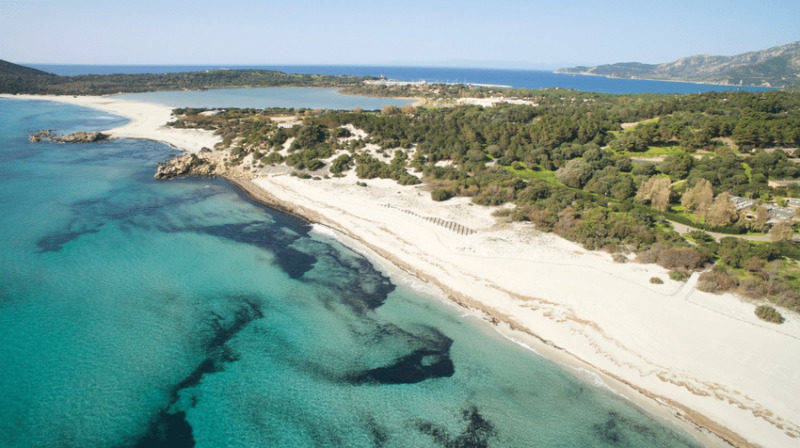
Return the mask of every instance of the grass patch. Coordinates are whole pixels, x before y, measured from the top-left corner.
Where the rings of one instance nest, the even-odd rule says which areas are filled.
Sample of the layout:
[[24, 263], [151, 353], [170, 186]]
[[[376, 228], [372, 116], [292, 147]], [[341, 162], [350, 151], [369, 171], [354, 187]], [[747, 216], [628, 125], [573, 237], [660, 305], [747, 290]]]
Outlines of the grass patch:
[[782, 277], [791, 285], [794, 290], [800, 290], [800, 266], [794, 261], [784, 259], [781, 263], [779, 271]]
[[699, 216], [685, 210], [682, 206], [676, 205], [672, 205], [669, 210], [663, 212], [655, 211], [665, 218], [700, 230], [718, 233], [734, 237], [741, 237], [742, 235], [757, 236], [761, 236], [766, 234], [759, 232], [753, 232], [745, 233], [744, 229], [735, 226], [721, 227], [712, 227], [706, 224]]
[[666, 146], [649, 146], [647, 151], [639, 152], [628, 152], [625, 154], [631, 157], [664, 157], [676, 154], [684, 151], [679, 145], [668, 145]]
[[621, 131], [609, 131], [615, 135], [632, 131], [634, 129], [640, 125], [647, 124], [649, 124], [657, 122], [660, 118], [661, 117], [655, 117], [657, 118], [653, 118], [644, 120], [638, 122], [634, 125], [626, 129], [622, 129]]
[[555, 174], [555, 171], [541, 169], [540, 167], [530, 168], [526, 167], [522, 162], [515, 162], [510, 166], [505, 166], [502, 168], [521, 179], [526, 180], [538, 180], [549, 184], [561, 186], [562, 185], [558, 180]]
[[703, 228], [705, 224], [704, 220], [699, 216], [687, 210], [682, 205], [673, 205], [664, 213], [668, 214], [670, 219], [698, 228]]
[[748, 180], [748, 182], [752, 183], [752, 170], [750, 166], [745, 162], [741, 162], [741, 165], [745, 172], [745, 174]]

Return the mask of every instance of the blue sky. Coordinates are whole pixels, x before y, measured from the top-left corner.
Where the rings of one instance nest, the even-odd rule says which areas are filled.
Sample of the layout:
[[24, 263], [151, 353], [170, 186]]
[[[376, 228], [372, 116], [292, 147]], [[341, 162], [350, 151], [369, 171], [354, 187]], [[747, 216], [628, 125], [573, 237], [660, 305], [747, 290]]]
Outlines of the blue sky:
[[0, 0], [0, 58], [16, 62], [98, 64], [351, 64], [380, 65], [436, 65], [519, 68], [552, 68], [574, 64], [591, 64], [627, 61], [662, 62], [693, 54], [734, 54], [800, 40], [800, 0], [615, 1], [436, 1], [240, 1], [236, 0], [152, 1]]

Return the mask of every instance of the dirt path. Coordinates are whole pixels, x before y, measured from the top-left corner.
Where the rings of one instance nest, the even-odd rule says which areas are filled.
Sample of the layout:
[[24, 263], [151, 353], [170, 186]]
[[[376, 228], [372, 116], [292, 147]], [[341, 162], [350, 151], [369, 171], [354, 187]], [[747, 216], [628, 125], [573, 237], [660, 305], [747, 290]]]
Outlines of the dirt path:
[[[671, 220], [667, 220], [679, 234], [683, 235], [692, 231], [697, 230], [702, 231], [713, 237], [716, 241], [720, 241], [721, 238], [728, 237], [732, 237], [750, 241], [763, 242], [767, 242], [771, 241], [769, 234], [761, 235], [747, 235], [725, 234], [716, 232], [706, 231], [702, 229], [696, 228]], [[798, 239], [797, 234], [793, 239]]]

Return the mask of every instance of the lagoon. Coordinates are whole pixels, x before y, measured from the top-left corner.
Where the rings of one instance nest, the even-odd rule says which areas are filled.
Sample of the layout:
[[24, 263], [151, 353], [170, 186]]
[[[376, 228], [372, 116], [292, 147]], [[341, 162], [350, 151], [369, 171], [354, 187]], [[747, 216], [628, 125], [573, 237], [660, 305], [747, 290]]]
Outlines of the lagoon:
[[113, 97], [167, 105], [172, 107], [213, 108], [255, 108], [262, 109], [267, 107], [351, 110], [357, 108], [365, 110], [378, 110], [387, 105], [401, 106], [412, 103], [414, 99], [384, 98], [340, 94], [337, 89], [329, 88], [278, 87], [270, 88], [241, 88], [131, 93], [115, 95]]

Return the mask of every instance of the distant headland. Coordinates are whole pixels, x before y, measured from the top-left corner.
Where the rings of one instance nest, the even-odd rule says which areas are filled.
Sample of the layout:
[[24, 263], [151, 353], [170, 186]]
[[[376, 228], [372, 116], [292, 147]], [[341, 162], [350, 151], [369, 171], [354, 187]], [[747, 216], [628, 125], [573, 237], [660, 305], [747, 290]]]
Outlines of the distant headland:
[[800, 41], [795, 42], [758, 51], [749, 52], [732, 56], [721, 56], [699, 55], [686, 57], [670, 62], [658, 64], [648, 64], [637, 62], [628, 62], [590, 66], [580, 66], [558, 69], [556, 73], [566, 73], [603, 76], [607, 77], [708, 83], [741, 86], [759, 86], [796, 89], [800, 88]]

